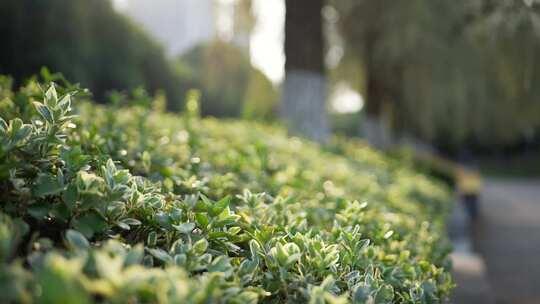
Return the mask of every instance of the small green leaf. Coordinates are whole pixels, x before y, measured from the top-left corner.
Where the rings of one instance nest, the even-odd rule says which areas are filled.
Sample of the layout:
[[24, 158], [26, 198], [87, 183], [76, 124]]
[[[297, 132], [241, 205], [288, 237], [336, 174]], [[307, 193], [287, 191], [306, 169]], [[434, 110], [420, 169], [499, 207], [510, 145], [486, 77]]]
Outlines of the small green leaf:
[[127, 253], [124, 261], [124, 265], [127, 266], [141, 263], [142, 260], [144, 256], [144, 250], [142, 245], [140, 244], [139, 244], [134, 247]]
[[72, 226], [79, 231], [84, 234], [87, 238], [91, 238], [95, 233], [101, 233], [107, 228], [107, 224], [103, 218], [99, 216], [96, 212], [91, 212], [78, 218], [74, 220]]
[[223, 212], [229, 205], [230, 201], [230, 197], [228, 196], [226, 196], [226, 197], [217, 202], [212, 205], [209, 211], [209, 215], [214, 216], [216, 216]]
[[210, 205], [211, 207], [211, 202], [203, 195], [201, 195], [201, 200], [198, 200], [194, 205], [194, 211], [199, 212], [206, 212], [209, 208]]
[[3, 133], [7, 132], [8, 126], [8, 125], [4, 119], [0, 117], [0, 131]]
[[[392, 287], [388, 285], [384, 285], [379, 288], [376, 293], [374, 300], [375, 303], [391, 303], [394, 297], [394, 291]], [[435, 303], [436, 298], [432, 300], [434, 301], [429, 301], [426, 303]], [[424, 287], [424, 285], [421, 286]]]
[[33, 188], [32, 189], [33, 194], [38, 197], [44, 197], [50, 195], [54, 195], [59, 193], [63, 191], [64, 187], [63, 185], [59, 183], [58, 178], [48, 174], [40, 174], [37, 179]]
[[196, 213], [195, 215], [195, 219], [201, 228], [206, 229], [209, 223], [208, 217], [203, 213]]
[[65, 161], [68, 171], [74, 173], [76, 172], [88, 164], [91, 158], [90, 156], [83, 154], [81, 149], [78, 145], [77, 147], [63, 149], [61, 152], [61, 158]]
[[45, 216], [49, 216], [48, 215], [51, 210], [51, 207], [47, 205], [43, 204], [34, 204], [28, 207], [28, 213], [33, 217], [38, 220], [42, 220]]
[[131, 229], [129, 225], [121, 221], [118, 221], [114, 223], [119, 227], [124, 230], [129, 230]]
[[206, 251], [208, 247], [208, 241], [204, 238], [200, 240], [193, 244], [192, 251], [195, 255], [201, 255], [206, 252]]
[[252, 260], [259, 260], [259, 256], [262, 254], [261, 251], [261, 247], [257, 241], [255, 240], [251, 240], [249, 243], [250, 251]]
[[48, 89], [45, 94], [45, 103], [49, 106], [54, 107], [52, 108], [56, 107], [58, 100], [58, 98], [54, 83], [51, 83], [50, 87]]
[[147, 248], [148, 252], [154, 257], [163, 262], [168, 263], [172, 263], [173, 261], [173, 259], [168, 253], [161, 249], [157, 248]]
[[71, 111], [71, 95], [69, 94], [65, 94], [58, 103], [58, 107], [62, 109], [63, 113], [67, 113], [67, 112]]
[[232, 271], [232, 267], [229, 262], [228, 258], [224, 256], [220, 256], [216, 258], [215, 258], [209, 266], [208, 268], [208, 272], [222, 272], [229, 276]]
[[20, 118], [16, 118], [10, 121], [10, 126], [11, 132], [16, 133], [22, 127], [24, 123], [23, 122]]
[[153, 256], [149, 255], [146, 255], [143, 259], [142, 263], [145, 267], [149, 267], [149, 268], [154, 266], [154, 261]]
[[137, 226], [142, 224], [141, 221], [138, 220], [133, 218], [125, 218], [127, 219], [123, 219], [122, 222], [128, 225], [133, 226]]
[[66, 232], [66, 240], [68, 244], [68, 246], [72, 248], [73, 249], [85, 250], [89, 249], [90, 245], [88, 241], [84, 236], [83, 234], [75, 230], [69, 229]]
[[76, 207], [76, 203], [78, 198], [78, 193], [77, 188], [75, 184], [72, 184], [67, 187], [66, 191], [64, 191], [62, 195], [62, 199], [67, 208], [71, 211]]
[[147, 239], [147, 245], [151, 247], [152, 247], [156, 246], [157, 240], [157, 236], [156, 232], [153, 231], [149, 233]]
[[191, 231], [195, 228], [195, 224], [193, 223], [182, 223], [184, 224], [176, 225], [172, 225], [175, 229], [181, 233], [187, 234], [193, 232]]
[[183, 210], [179, 208], [175, 207], [173, 207], [169, 214], [169, 218], [173, 221], [178, 222], [182, 220], [182, 218]]
[[184, 266], [187, 260], [187, 256], [184, 254], [178, 254], [174, 256], [174, 261], [177, 266]]
[[18, 130], [18, 131], [13, 134], [12, 139], [15, 142], [20, 142], [26, 139], [30, 136], [32, 131], [32, 127], [29, 125], [22, 125]]
[[55, 120], [52, 112], [47, 106], [43, 104], [38, 102], [34, 102], [35, 107], [38, 112], [43, 118], [46, 121], [51, 124], [54, 124]]
[[160, 226], [167, 229], [168, 230], [172, 229], [172, 222], [170, 217], [169, 214], [162, 212], [158, 212], [154, 214], [154, 219], [158, 222]]
[[115, 165], [113, 160], [109, 158], [106, 163], [106, 168], [108, 172], [112, 175], [114, 175], [114, 172], [115, 174], [117, 170], [116, 165]]

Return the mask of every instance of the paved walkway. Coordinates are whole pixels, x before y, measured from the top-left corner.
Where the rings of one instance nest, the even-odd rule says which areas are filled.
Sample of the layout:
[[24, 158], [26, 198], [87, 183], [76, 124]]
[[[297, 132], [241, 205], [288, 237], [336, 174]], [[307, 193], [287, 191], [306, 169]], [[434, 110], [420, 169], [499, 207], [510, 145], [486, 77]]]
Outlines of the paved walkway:
[[497, 304], [540, 304], [540, 180], [500, 179], [487, 179], [485, 183], [485, 188], [482, 195], [481, 215], [479, 221], [472, 226], [473, 249], [481, 255], [486, 266], [488, 280]]
[[484, 260], [481, 255], [474, 251], [471, 235], [472, 227], [471, 229], [469, 218], [466, 213], [464, 207], [460, 201], [456, 201], [451, 219], [449, 225], [449, 234], [453, 244], [454, 250], [451, 255], [453, 267], [453, 278], [458, 287], [452, 293], [450, 303], [455, 304], [493, 304], [495, 303], [492, 291], [487, 275], [486, 266]]

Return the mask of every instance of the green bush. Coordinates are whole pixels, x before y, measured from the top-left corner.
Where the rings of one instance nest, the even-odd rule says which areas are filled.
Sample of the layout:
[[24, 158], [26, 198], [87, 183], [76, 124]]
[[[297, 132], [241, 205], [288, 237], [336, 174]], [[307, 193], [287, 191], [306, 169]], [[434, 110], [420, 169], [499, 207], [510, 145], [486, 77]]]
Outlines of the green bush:
[[252, 122], [200, 119], [196, 93], [188, 96], [186, 112], [180, 117], [141, 105], [124, 108], [104, 107], [81, 101], [72, 106], [78, 92], [52, 85], [43, 89], [34, 81], [14, 93], [9, 88], [10, 81], [1, 77], [0, 102], [0, 286], [3, 301], [22, 303], [324, 303], [439, 303], [447, 297], [452, 284], [449, 274], [448, 247], [444, 234], [444, 216], [447, 210], [448, 192], [425, 177], [356, 142], [342, 142], [324, 151], [311, 142], [285, 136], [285, 130]]

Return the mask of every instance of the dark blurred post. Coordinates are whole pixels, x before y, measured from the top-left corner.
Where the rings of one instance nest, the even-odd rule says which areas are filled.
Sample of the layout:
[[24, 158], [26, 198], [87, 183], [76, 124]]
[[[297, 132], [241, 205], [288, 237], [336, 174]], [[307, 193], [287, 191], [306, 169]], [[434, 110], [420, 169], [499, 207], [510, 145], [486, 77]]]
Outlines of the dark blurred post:
[[324, 48], [322, 14], [323, 0], [286, 0], [285, 40], [286, 72], [283, 93], [282, 115], [291, 133], [305, 136], [313, 140], [323, 143], [328, 139], [329, 129], [325, 104], [327, 90], [323, 54]]
[[[361, 48], [364, 54], [363, 59], [366, 66], [366, 86], [365, 115], [362, 121], [361, 128], [367, 141], [376, 148], [383, 149], [389, 148], [391, 144], [391, 134], [384, 116], [385, 107], [388, 107], [391, 100], [389, 94], [398, 83], [398, 81], [392, 81], [390, 75], [386, 71], [387, 67], [383, 67], [377, 59], [378, 54], [376, 46], [385, 34], [384, 31], [384, 24], [375, 21], [370, 24], [362, 31], [364, 44]], [[388, 7], [388, 2], [378, 2], [376, 3], [370, 3], [368, 8], [374, 18], [379, 18]]]

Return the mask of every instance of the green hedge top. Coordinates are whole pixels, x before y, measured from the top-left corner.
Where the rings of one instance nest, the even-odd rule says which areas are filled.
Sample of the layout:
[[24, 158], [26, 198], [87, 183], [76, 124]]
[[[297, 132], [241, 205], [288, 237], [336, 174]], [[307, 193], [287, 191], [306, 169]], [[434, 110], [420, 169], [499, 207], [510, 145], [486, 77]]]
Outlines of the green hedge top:
[[447, 210], [448, 192], [426, 177], [358, 142], [339, 142], [324, 150], [305, 140], [287, 137], [283, 129], [251, 122], [199, 119], [196, 94], [188, 96], [187, 111], [182, 116], [167, 114], [147, 106], [105, 107], [83, 102], [72, 105], [78, 92], [51, 85], [44, 87], [33, 81], [15, 93], [10, 90], [8, 78], [2, 78], [0, 88], [0, 286], [3, 301], [26, 303], [350, 303], [439, 303], [446, 298], [452, 285], [449, 274], [448, 247], [444, 234], [444, 217]]

